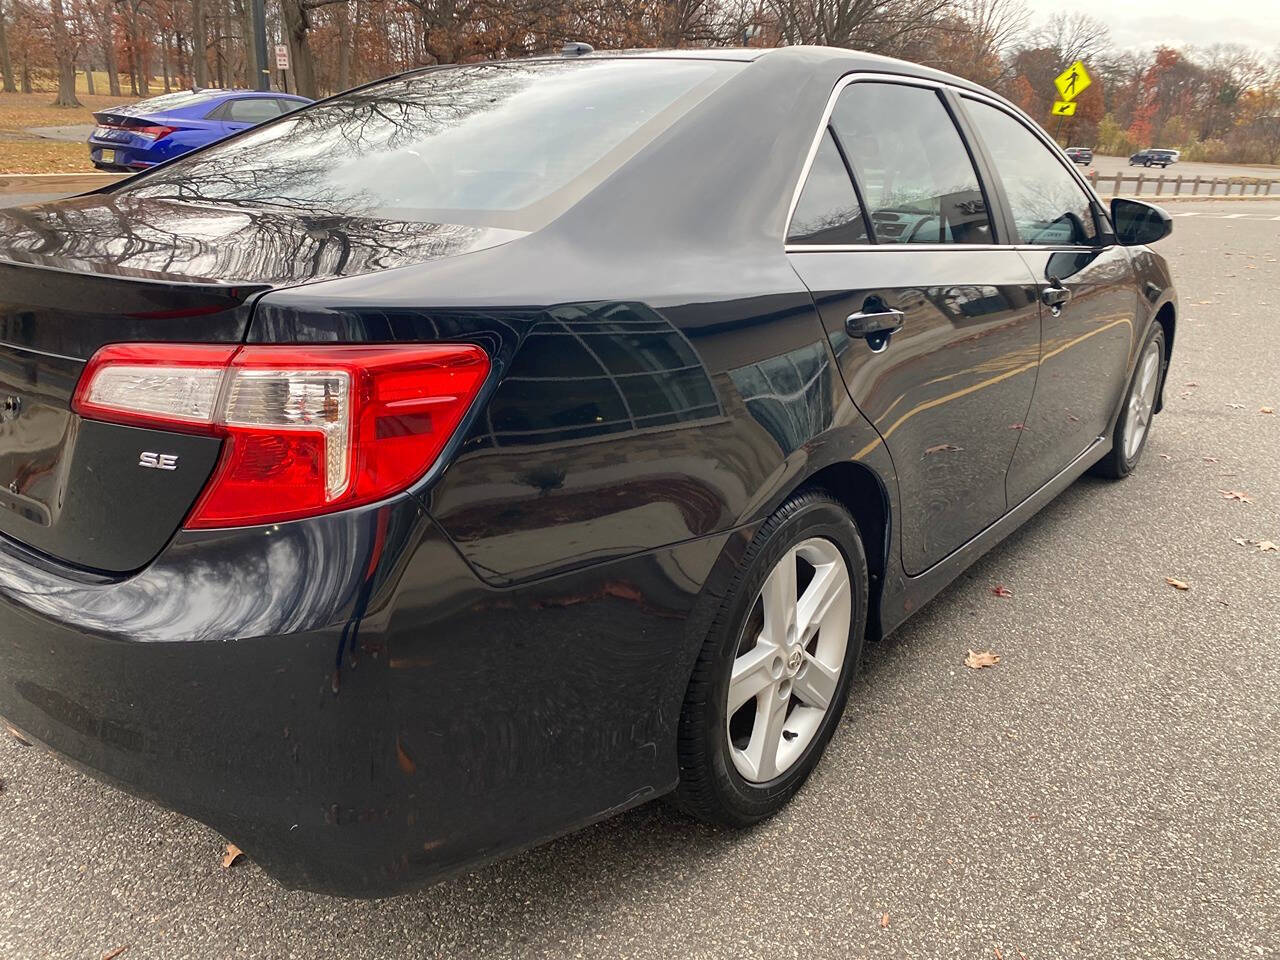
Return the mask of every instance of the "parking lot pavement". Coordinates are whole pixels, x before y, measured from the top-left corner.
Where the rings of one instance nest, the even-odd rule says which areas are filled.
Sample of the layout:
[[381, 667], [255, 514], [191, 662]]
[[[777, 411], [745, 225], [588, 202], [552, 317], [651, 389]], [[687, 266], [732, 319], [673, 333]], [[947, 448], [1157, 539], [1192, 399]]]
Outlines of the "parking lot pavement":
[[[281, 890], [250, 863], [221, 870], [222, 839], [209, 830], [96, 782], [36, 749], [0, 741], [0, 957], [94, 957], [128, 944], [123, 958], [682, 957], [1247, 958], [1280, 956], [1280, 589], [1280, 552], [1261, 551], [1255, 541], [1280, 540], [1280, 412], [1280, 356], [1280, 221], [1210, 217], [1239, 204], [1202, 204], [1163, 243], [1181, 291], [1181, 318], [1165, 402], [1141, 468], [1125, 483], [1083, 479], [866, 656], [848, 710], [823, 764], [786, 812], [750, 833], [705, 829], [655, 803], [484, 870], [395, 900], [352, 902]], [[968, 648], [993, 648], [1003, 659], [993, 670], [971, 671], [961, 663]], [[1249, 210], [1280, 218], [1280, 203], [1260, 202]], [[1246, 492], [1251, 502], [1224, 499], [1223, 490]]]

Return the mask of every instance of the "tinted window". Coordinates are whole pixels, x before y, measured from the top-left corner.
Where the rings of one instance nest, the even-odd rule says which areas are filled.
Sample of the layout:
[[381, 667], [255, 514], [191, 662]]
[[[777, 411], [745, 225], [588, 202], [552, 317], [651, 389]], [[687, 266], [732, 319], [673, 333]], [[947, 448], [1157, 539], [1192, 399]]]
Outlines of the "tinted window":
[[125, 112], [140, 114], [160, 114], [165, 112], [187, 108], [215, 98], [219, 95], [219, 91], [182, 91], [162, 95], [132, 104]]
[[788, 242], [812, 244], [855, 244], [868, 242], [862, 211], [849, 174], [828, 129], [823, 136], [793, 214], [787, 238]]
[[853, 83], [838, 97], [831, 123], [855, 171], [877, 243], [992, 243], [990, 222], [973, 164], [952, 120], [935, 91], [918, 87], [881, 83]]
[[278, 101], [273, 98], [245, 98], [230, 101], [225, 106], [225, 111], [220, 116], [230, 122], [247, 123], [256, 124], [280, 115], [281, 111]]
[[1044, 245], [1074, 245], [1091, 244], [1097, 236], [1097, 229], [1089, 197], [1051, 150], [1023, 124], [1004, 111], [985, 103], [966, 98], [966, 106], [992, 158], [1008, 199], [1021, 243]]
[[166, 196], [191, 201], [261, 203], [339, 215], [388, 216], [396, 219], [530, 229], [542, 225], [605, 178], [743, 65], [724, 61], [603, 59], [467, 65], [398, 77], [289, 114], [264, 127], [177, 161], [124, 191], [139, 196]]

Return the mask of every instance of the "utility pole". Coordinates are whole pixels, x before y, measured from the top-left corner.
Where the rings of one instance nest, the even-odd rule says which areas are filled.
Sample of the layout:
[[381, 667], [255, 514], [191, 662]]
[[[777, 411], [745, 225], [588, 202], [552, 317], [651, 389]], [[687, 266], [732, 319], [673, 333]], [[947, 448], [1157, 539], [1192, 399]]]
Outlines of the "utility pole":
[[258, 72], [255, 85], [257, 90], [266, 91], [270, 89], [270, 69], [267, 58], [266, 26], [265, 17], [264, 0], [252, 0], [253, 40], [255, 47]]

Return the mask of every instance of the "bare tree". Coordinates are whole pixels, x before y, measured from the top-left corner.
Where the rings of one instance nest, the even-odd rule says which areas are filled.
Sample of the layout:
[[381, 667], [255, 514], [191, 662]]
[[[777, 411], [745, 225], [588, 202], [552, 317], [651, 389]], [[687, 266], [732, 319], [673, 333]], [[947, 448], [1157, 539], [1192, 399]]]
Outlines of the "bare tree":
[[818, 44], [861, 49], [870, 52], [891, 54], [899, 52], [937, 28], [943, 15], [953, 6], [953, 0], [767, 0], [769, 10], [777, 19], [782, 39], [791, 44]]
[[1104, 22], [1086, 14], [1077, 12], [1059, 14], [1050, 19], [1041, 32], [1040, 45], [1054, 49], [1064, 66], [1077, 60], [1090, 61], [1109, 51], [1111, 47], [1110, 30]]
[[58, 86], [57, 95], [52, 105], [60, 107], [82, 107], [76, 93], [75, 48], [68, 29], [62, 0], [51, 0], [51, 24], [55, 55], [58, 72]]
[[10, 55], [5, 23], [6, 13], [4, 5], [4, 0], [0, 0], [0, 78], [2, 78], [3, 92], [8, 93], [17, 93], [15, 82]]

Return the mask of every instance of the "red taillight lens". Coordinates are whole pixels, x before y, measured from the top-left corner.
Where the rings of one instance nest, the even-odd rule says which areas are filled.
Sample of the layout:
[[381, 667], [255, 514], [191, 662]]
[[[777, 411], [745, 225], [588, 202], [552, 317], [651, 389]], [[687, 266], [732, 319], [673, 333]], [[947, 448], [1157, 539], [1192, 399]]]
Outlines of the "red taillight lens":
[[157, 125], [146, 125], [148, 126], [126, 128], [131, 133], [153, 140], [159, 140], [175, 132], [179, 129], [171, 126]]
[[220, 460], [185, 525], [192, 528], [250, 525], [292, 519], [376, 501], [408, 487], [433, 464], [478, 392], [489, 370], [488, 356], [477, 346], [466, 344], [390, 346], [260, 346], [146, 345], [105, 346], [89, 362], [73, 397], [73, 409], [86, 418], [188, 432], [208, 433], [225, 438]]

